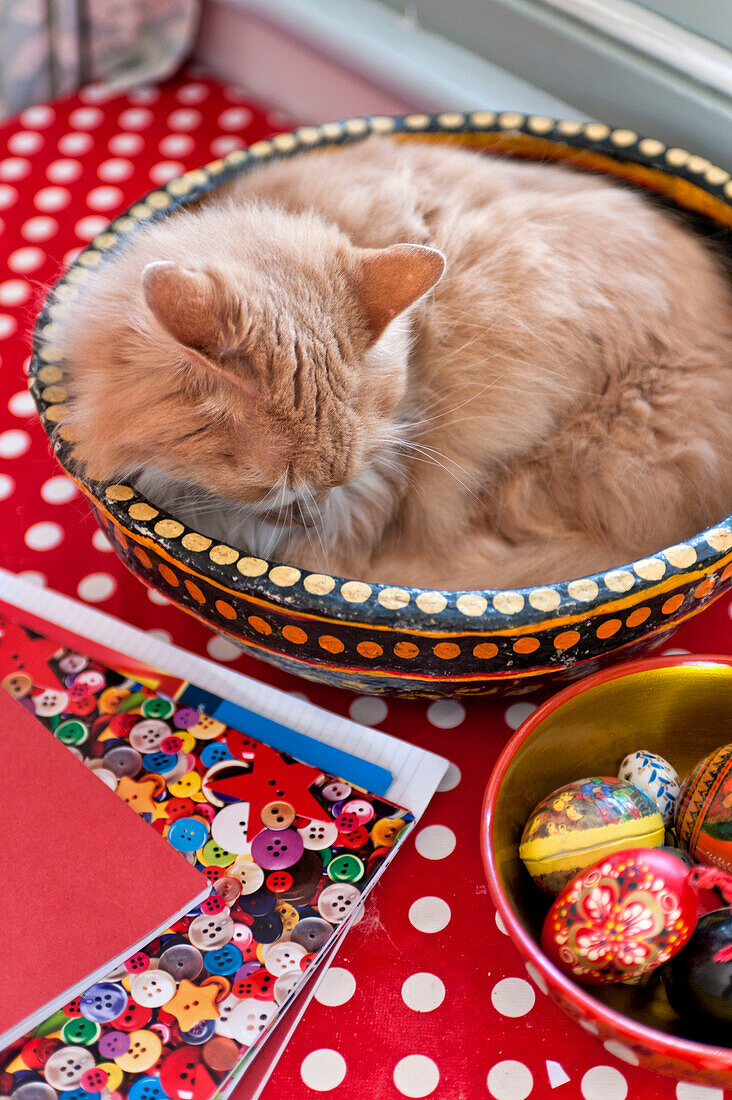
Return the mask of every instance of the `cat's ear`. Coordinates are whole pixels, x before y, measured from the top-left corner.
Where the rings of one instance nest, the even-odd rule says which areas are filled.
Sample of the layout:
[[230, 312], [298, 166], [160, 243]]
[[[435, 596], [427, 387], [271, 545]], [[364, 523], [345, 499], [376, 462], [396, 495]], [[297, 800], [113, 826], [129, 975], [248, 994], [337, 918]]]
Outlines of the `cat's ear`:
[[143, 290], [146, 303], [161, 326], [187, 348], [215, 358], [235, 349], [239, 309], [238, 303], [220, 279], [205, 271], [188, 269], [168, 261], [157, 261], [147, 264], [142, 273]]
[[438, 282], [445, 270], [446, 260], [440, 251], [426, 246], [407, 244], [400, 244], [382, 249], [362, 249], [357, 252], [354, 281], [356, 293], [368, 320], [372, 335], [375, 340], [391, 321], [425, 294]]

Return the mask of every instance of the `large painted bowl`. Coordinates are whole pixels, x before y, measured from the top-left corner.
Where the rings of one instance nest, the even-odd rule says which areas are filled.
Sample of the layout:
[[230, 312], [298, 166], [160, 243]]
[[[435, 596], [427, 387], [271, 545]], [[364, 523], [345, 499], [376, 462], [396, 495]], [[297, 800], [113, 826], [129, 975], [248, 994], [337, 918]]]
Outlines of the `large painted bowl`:
[[605, 173], [654, 192], [664, 201], [684, 209], [720, 240], [732, 225], [732, 185], [729, 174], [702, 158], [626, 130], [510, 113], [475, 113], [353, 119], [281, 134], [191, 172], [148, 194], [97, 236], [53, 289], [38, 320], [29, 384], [59, 461], [89, 499], [97, 519], [120, 558], [141, 580], [257, 657], [305, 677], [364, 692], [436, 695], [530, 691], [550, 679], [569, 680], [661, 642], [678, 624], [701, 610], [732, 584], [732, 516], [682, 544], [608, 572], [549, 586], [510, 591], [424, 591], [306, 572], [291, 565], [252, 557], [245, 549], [219, 544], [150, 504], [131, 484], [106, 484], [85, 480], [73, 462], [73, 435], [64, 424], [66, 393], [63, 364], [53, 346], [54, 317], [72, 308], [81, 283], [143, 223], [163, 216], [270, 159], [307, 155], [309, 150], [361, 140], [371, 133], [394, 133], [409, 142], [449, 142], [489, 153], [564, 162], [585, 170]]
[[527, 961], [527, 968], [535, 983], [588, 1032], [597, 1037], [616, 1058], [688, 1081], [732, 1089], [732, 1048], [707, 1045], [694, 1039], [671, 1009], [660, 980], [650, 985], [615, 984], [584, 989], [555, 967], [540, 949], [541, 924], [552, 899], [538, 889], [521, 863], [518, 852], [523, 827], [535, 805], [557, 787], [587, 775], [616, 775], [625, 754], [643, 748], [664, 756], [684, 778], [701, 758], [730, 740], [729, 716], [732, 711], [732, 658], [675, 656], [637, 661], [604, 670], [552, 697], [521, 725], [497, 761], [486, 792], [482, 816], [481, 849], [490, 891], [507, 931]]

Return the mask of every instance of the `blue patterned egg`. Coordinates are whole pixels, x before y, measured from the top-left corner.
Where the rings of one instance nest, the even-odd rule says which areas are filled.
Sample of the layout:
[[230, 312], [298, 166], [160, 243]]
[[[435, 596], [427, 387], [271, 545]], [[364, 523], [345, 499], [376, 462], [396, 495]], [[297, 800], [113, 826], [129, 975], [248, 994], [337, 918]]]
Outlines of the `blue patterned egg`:
[[618, 778], [631, 784], [642, 791], [655, 802], [666, 826], [673, 825], [675, 804], [680, 790], [680, 779], [674, 768], [661, 756], [645, 750], [639, 750], [626, 756], [620, 766]]

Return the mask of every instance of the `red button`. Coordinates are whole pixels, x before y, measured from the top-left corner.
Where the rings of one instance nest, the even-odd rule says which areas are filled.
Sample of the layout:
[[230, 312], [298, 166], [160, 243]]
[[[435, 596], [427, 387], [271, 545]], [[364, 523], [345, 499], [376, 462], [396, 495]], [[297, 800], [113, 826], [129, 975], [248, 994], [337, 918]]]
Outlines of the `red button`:
[[160, 1083], [166, 1094], [173, 1100], [194, 1100], [197, 1094], [197, 1072], [201, 1062], [201, 1054], [198, 1048], [189, 1044], [167, 1054], [160, 1067]]
[[67, 1017], [72, 1018], [77, 1018], [82, 1015], [80, 1005], [81, 997], [79, 996], [70, 1001], [62, 1010]]
[[141, 1029], [144, 1029], [152, 1017], [152, 1012], [149, 1008], [139, 1005], [129, 998], [127, 1006], [121, 1015], [116, 1018], [112, 1022], [115, 1029], [119, 1029], [130, 1032]]
[[217, 894], [213, 894], [202, 902], [200, 907], [202, 912], [208, 915], [212, 915], [220, 912], [226, 908], [226, 904], [222, 897], [218, 896]]
[[32, 1038], [24, 1045], [21, 1051], [21, 1059], [29, 1069], [41, 1069], [52, 1054], [63, 1045], [60, 1040], [47, 1037]]
[[346, 832], [340, 832], [335, 842], [334, 846], [355, 850], [362, 848], [368, 843], [369, 837], [368, 830], [363, 826], [358, 826], [354, 830]]
[[273, 893], [282, 893], [290, 889], [293, 884], [293, 877], [288, 871], [275, 871], [268, 875], [265, 882], [266, 887]]
[[124, 964], [128, 973], [136, 974], [147, 970], [150, 964], [150, 958], [143, 952], [138, 952], [127, 960]]
[[168, 816], [168, 820], [173, 821], [179, 818], [189, 816], [198, 810], [197, 804], [191, 799], [182, 797], [174, 797], [165, 803], [165, 808]]
[[116, 737], [127, 738], [132, 729], [140, 719], [139, 715], [135, 715], [128, 713], [114, 715], [110, 720], [108, 728]]
[[88, 1092], [100, 1092], [106, 1085], [109, 1078], [108, 1072], [100, 1067], [92, 1067], [84, 1072], [79, 1082], [82, 1089]]

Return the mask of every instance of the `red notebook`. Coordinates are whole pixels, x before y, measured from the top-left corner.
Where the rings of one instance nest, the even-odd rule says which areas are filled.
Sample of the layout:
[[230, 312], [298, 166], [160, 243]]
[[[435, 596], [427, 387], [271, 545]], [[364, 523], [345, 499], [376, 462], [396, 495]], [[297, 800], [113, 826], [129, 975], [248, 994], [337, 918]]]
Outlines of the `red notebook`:
[[0, 689], [0, 834], [2, 841], [0, 860], [0, 976], [0, 1049], [6, 1046], [73, 998], [75, 994], [100, 979], [200, 902], [210, 892], [206, 879], [21, 705]]

